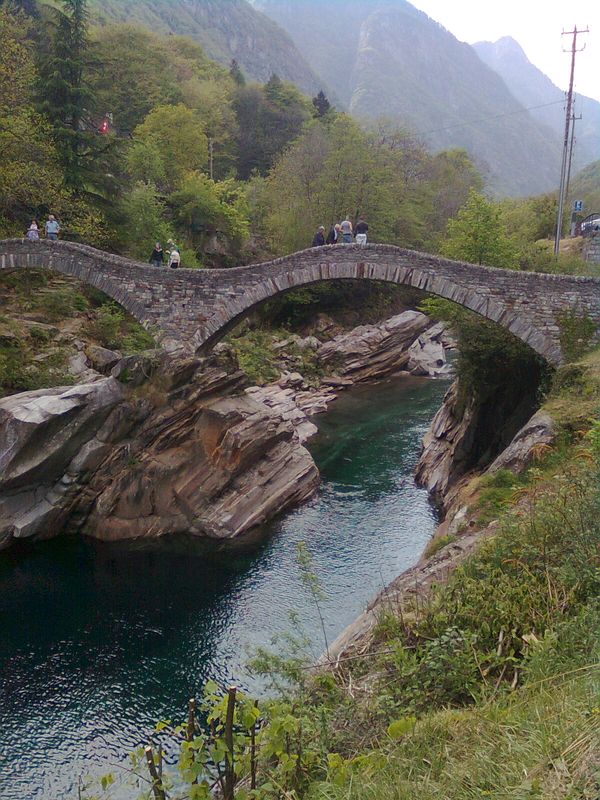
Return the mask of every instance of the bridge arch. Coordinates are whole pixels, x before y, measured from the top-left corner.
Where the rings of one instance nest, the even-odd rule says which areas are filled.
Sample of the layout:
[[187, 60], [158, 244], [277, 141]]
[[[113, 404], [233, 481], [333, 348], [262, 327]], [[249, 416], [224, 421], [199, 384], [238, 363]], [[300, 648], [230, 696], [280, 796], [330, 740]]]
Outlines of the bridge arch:
[[144, 278], [153, 279], [152, 268], [115, 255], [100, 252], [90, 247], [74, 243], [42, 241], [34, 243], [23, 240], [8, 240], [0, 243], [0, 270], [23, 269], [23, 268], [48, 270], [72, 277], [99, 290], [118, 303], [140, 323], [147, 326], [156, 322], [156, 316], [151, 307], [144, 302], [147, 298], [144, 291]]
[[[252, 281], [243, 293], [230, 293], [209, 318], [194, 332], [194, 344], [199, 349], [209, 349], [249, 314], [263, 304], [295, 289], [333, 280], [370, 280], [411, 287], [453, 302], [506, 329], [554, 366], [560, 365], [562, 357], [557, 339], [543, 331], [520, 309], [486, 290], [485, 282], [481, 282], [483, 291], [479, 291], [467, 282], [459, 281], [426, 265], [416, 266], [413, 259], [415, 253], [392, 248], [396, 256], [400, 253], [410, 254], [408, 261], [404, 264], [397, 258], [392, 261], [372, 261], [365, 250], [356, 246], [339, 246], [335, 256], [359, 252], [365, 259], [332, 260], [328, 258], [302, 266], [302, 260], [317, 251], [307, 251], [272, 262], [273, 270], [271, 275], [267, 269], [262, 279]], [[508, 271], [462, 265], [482, 271], [483, 277], [488, 270], [494, 273]], [[325, 256], [332, 255], [332, 248], [319, 248]], [[458, 266], [458, 262], [447, 262]]]

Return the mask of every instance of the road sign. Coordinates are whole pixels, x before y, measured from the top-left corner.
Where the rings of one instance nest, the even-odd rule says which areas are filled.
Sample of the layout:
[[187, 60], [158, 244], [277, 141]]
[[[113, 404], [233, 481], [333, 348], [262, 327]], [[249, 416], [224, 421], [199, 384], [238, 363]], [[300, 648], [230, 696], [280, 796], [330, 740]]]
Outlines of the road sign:
[[583, 208], [583, 202], [580, 200], [575, 200], [573, 204], [573, 208], [575, 212], [581, 212]]

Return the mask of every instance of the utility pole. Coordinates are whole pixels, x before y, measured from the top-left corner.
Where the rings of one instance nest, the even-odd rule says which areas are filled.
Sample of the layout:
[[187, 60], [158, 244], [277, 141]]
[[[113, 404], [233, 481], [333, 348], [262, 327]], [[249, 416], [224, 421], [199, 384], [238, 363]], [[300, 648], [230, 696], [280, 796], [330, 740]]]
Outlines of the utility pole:
[[212, 182], [213, 178], [214, 150], [214, 144], [212, 136], [209, 140], [209, 173], [210, 179]]
[[[567, 174], [565, 188], [565, 202], [568, 202], [569, 197], [572, 161], [573, 151], [575, 139], [575, 122], [582, 119], [582, 115], [576, 116], [573, 114], [571, 118], [572, 124], [568, 162]], [[575, 213], [573, 210], [571, 217], [570, 235], [574, 237], [575, 223]]]
[[[567, 165], [569, 160], [570, 138], [570, 134], [572, 117], [573, 91], [576, 53], [578, 52], [577, 45], [577, 39], [578, 35], [588, 33], [590, 29], [580, 30], [574, 25], [574, 30], [569, 32], [563, 32], [563, 36], [572, 34], [573, 38], [571, 49], [571, 66], [569, 87], [567, 97], [565, 124], [565, 131], [563, 145], [563, 154], [562, 158], [557, 220], [554, 250], [554, 255], [557, 256], [559, 251], [563, 217], [566, 185]], [[580, 49], [585, 49], [585, 45]]]

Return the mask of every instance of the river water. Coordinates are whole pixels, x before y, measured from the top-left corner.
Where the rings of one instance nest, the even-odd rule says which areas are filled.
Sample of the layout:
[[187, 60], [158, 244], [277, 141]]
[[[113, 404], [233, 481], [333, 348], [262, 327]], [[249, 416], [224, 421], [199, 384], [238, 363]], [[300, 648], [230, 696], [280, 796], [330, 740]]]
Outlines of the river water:
[[[188, 698], [199, 693], [206, 679], [252, 686], [245, 667], [249, 650], [301, 624], [315, 656], [325, 648], [315, 606], [302, 583], [296, 558], [297, 542], [305, 542], [327, 598], [322, 604], [330, 642], [364, 607], [369, 599], [394, 577], [415, 562], [435, 528], [435, 515], [424, 492], [411, 480], [421, 438], [446, 389], [445, 381], [400, 377], [376, 386], [354, 389], [341, 397], [327, 414], [315, 419], [320, 431], [310, 447], [322, 474], [322, 489], [312, 501], [274, 521], [255, 543], [219, 549], [188, 539], [109, 545], [73, 538], [58, 539], [24, 550], [0, 553], [0, 799], [5, 800], [59, 800], [76, 797], [78, 776], [105, 772], [142, 741], [158, 719], [182, 719]], [[292, 625], [289, 615], [297, 615], [299, 622]]]

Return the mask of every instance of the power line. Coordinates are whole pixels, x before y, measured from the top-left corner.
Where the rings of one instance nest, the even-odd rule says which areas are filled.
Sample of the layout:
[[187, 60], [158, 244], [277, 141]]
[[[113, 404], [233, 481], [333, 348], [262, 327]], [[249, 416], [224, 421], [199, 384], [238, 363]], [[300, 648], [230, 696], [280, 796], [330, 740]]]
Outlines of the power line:
[[465, 122], [452, 125], [441, 128], [425, 131], [416, 132], [416, 136], [422, 136], [468, 126], [491, 120], [512, 116], [543, 108], [565, 104], [563, 99], [540, 105], [519, 109], [511, 112], [483, 117]]

